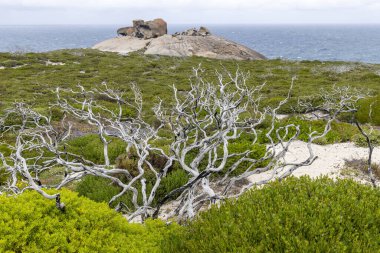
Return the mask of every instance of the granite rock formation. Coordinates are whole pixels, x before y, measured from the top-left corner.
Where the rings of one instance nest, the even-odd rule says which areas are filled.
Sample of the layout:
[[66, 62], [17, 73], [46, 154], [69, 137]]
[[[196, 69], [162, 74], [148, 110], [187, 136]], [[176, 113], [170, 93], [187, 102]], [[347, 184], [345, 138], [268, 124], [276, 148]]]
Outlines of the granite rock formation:
[[148, 55], [160, 55], [181, 57], [192, 56], [196, 56], [219, 59], [252, 60], [267, 59], [263, 55], [245, 46], [239, 44], [214, 35], [205, 27], [200, 27], [198, 30], [194, 28], [182, 32], [178, 32], [172, 35], [167, 35], [167, 25], [165, 21], [161, 19], [154, 19], [156, 20], [146, 22], [142, 20], [137, 20], [133, 21], [133, 27], [126, 27], [118, 30], [118, 34], [124, 35], [104, 41], [95, 45], [92, 49], [97, 49], [103, 51], [116, 52], [122, 54], [127, 54], [136, 51], [140, 51]]
[[196, 28], [192, 28], [182, 32], [176, 32], [176, 33], [172, 35], [174, 36], [184, 35], [189, 36], [207, 36], [211, 35], [211, 32], [205, 27], [201, 26], [198, 31]]
[[140, 38], [147, 39], [156, 38], [163, 35], [167, 34], [167, 24], [163, 19], [159, 18], [157, 19], [152, 20], [154, 21], [134, 20], [133, 22], [133, 26], [120, 28], [116, 31], [118, 35], [135, 37]]

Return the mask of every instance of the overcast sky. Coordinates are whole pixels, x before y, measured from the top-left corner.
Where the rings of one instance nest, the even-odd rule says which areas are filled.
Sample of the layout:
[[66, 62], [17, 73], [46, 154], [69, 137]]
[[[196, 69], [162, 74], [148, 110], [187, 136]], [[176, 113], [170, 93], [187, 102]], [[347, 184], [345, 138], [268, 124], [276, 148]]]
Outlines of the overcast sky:
[[380, 24], [380, 0], [0, 0], [0, 25], [25, 24], [129, 24], [132, 19], [152, 19], [158, 17], [164, 18], [170, 24], [287, 24], [291, 23], [302, 24], [352, 24], [375, 23]]

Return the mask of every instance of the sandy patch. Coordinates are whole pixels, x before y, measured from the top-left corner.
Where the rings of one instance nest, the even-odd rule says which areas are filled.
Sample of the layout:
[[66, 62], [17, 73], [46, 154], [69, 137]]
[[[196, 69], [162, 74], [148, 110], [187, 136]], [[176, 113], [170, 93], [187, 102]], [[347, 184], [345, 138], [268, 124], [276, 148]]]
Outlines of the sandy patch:
[[24, 64], [22, 65], [18, 65], [10, 68], [14, 69], [18, 69], [28, 65], [29, 64]]
[[49, 65], [54, 66], [62, 66], [66, 64], [62, 62], [53, 62], [49, 60], [45, 62], [46, 67], [47, 66], [51, 66]]
[[[293, 172], [293, 175], [299, 177], [305, 175], [315, 178], [319, 176], [326, 175], [334, 178], [339, 177], [340, 171], [344, 166], [345, 160], [360, 159], [368, 159], [368, 148], [357, 147], [354, 143], [338, 143], [340, 144], [320, 145], [314, 144], [312, 145], [314, 152], [318, 157], [312, 165], [299, 168]], [[301, 141], [295, 141], [290, 146], [289, 151], [284, 158], [286, 162], [300, 162], [306, 160], [309, 155], [306, 143]], [[258, 182], [269, 178], [271, 173], [262, 173], [262, 174], [250, 176], [248, 179], [252, 182]], [[380, 163], [380, 148], [375, 148], [372, 161], [375, 163]]]
[[[317, 110], [317, 111], [307, 113], [299, 114], [295, 115], [307, 120], [315, 120], [326, 119], [330, 116], [328, 114], [322, 111]], [[280, 120], [288, 118], [292, 116], [291, 114], [276, 114], [276, 116], [275, 117]]]

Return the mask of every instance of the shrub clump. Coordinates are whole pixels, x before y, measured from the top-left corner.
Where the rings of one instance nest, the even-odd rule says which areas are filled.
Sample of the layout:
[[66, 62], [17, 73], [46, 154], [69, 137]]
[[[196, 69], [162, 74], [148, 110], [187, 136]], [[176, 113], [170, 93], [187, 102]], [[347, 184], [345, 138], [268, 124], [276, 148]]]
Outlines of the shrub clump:
[[[95, 163], [104, 163], [104, 156], [103, 145], [98, 135], [94, 134], [86, 134], [88, 135], [81, 136], [71, 140], [67, 143], [68, 151], [81, 156]], [[110, 161], [115, 161], [117, 157], [121, 154], [125, 152], [126, 144], [120, 140], [116, 139], [110, 139], [112, 140], [109, 146], [109, 157]]]
[[124, 252], [158, 252], [163, 235], [178, 227], [175, 223], [167, 227], [162, 221], [147, 220], [145, 224], [130, 224], [121, 215], [110, 209], [106, 204], [96, 203], [84, 197], [78, 197], [76, 193], [66, 190], [61, 190], [62, 201], [67, 205], [66, 212], [59, 211], [55, 206], [55, 202], [47, 200], [34, 191], [28, 191], [16, 197], [8, 197], [0, 194], [0, 252]]
[[348, 252], [380, 252], [380, 206], [380, 191], [365, 185], [361, 185], [351, 180], [339, 180], [335, 182], [325, 177], [314, 181], [307, 177], [299, 179], [290, 178], [282, 182], [275, 182], [259, 190], [252, 190], [237, 200], [224, 203], [220, 208], [214, 207], [202, 214], [179, 233], [169, 235], [162, 246], [164, 252]]
[[[97, 202], [101, 202], [108, 203], [112, 197], [118, 194], [122, 190], [118, 185], [113, 184], [111, 180], [104, 178], [88, 175], [81, 180], [78, 184], [75, 189], [79, 194], [79, 196], [83, 196]], [[184, 185], [188, 180], [188, 175], [184, 170], [174, 169], [173, 171], [169, 172], [167, 176], [163, 178], [160, 186], [158, 187], [154, 203], [154, 207], [157, 200], [161, 199], [167, 194], [171, 191]], [[120, 202], [121, 202], [130, 208], [133, 208], [132, 199], [132, 193], [128, 191], [110, 206], [114, 207]], [[148, 181], [147, 184], [147, 190], [151, 191], [154, 182]], [[142, 205], [142, 195], [140, 191], [138, 197], [138, 202]], [[138, 184], [138, 189], [141, 189], [141, 185]]]
[[[99, 177], [91, 175], [87, 175], [79, 182], [75, 188], [75, 191], [79, 193], [79, 195], [90, 199], [94, 201], [99, 202], [108, 203], [112, 197], [118, 194], [122, 189], [118, 186], [113, 183], [110, 179]], [[128, 207], [132, 207], [130, 201], [133, 195], [128, 192], [117, 200], [119, 201], [112, 204], [111, 207], [115, 207], [119, 202], [123, 202], [123, 203], [128, 205]]]
[[[380, 132], [379, 130], [375, 130], [369, 133], [369, 138], [372, 146], [380, 146]], [[357, 146], [364, 147], [368, 147], [367, 139], [361, 134], [357, 134], [353, 136], [353, 140]], [[369, 132], [368, 130], [367, 132]]]
[[[368, 174], [368, 161], [364, 159], [353, 159], [349, 160], [345, 160], [345, 171], [342, 171], [346, 173], [351, 171], [355, 172], [355, 174], [359, 173], [363, 175], [365, 175], [365, 177], [369, 177]], [[371, 165], [373, 174], [376, 180], [380, 180], [380, 165], [375, 163], [372, 163]]]

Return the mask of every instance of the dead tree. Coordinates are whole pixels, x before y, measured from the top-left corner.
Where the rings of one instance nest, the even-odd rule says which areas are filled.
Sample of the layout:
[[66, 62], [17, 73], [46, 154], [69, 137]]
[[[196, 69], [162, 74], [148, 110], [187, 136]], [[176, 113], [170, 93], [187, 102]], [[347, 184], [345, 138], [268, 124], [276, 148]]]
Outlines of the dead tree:
[[[321, 104], [317, 105], [310, 103], [306, 100], [300, 100], [298, 104], [307, 111], [320, 110], [328, 112], [323, 132], [311, 131], [308, 135], [307, 145], [310, 157], [298, 163], [289, 163], [283, 160], [292, 143], [298, 139], [301, 131], [299, 125], [293, 124], [278, 125], [277, 113], [290, 98], [295, 79], [291, 82], [287, 96], [275, 107], [263, 106], [263, 89], [267, 83], [256, 85], [248, 84], [249, 74], [238, 71], [233, 74], [227, 71], [216, 74], [217, 79], [216, 83], [205, 80], [202, 76], [203, 71], [199, 66], [195, 71], [188, 91], [180, 91], [173, 85], [174, 102], [170, 104], [160, 101], [153, 109], [157, 124], [148, 124], [143, 115], [143, 103], [141, 93], [137, 87], [132, 85], [133, 97], [128, 97], [123, 92], [112, 90], [104, 83], [99, 87], [88, 90], [81, 86], [76, 89], [56, 89], [57, 105], [75, 120], [83, 120], [95, 128], [103, 146], [104, 164], [97, 164], [64, 149], [65, 143], [71, 134], [71, 127], [64, 118], [63, 134], [58, 132], [52, 125], [51, 119], [31, 110], [23, 104], [19, 104], [5, 116], [1, 120], [3, 135], [12, 131], [16, 138], [14, 143], [2, 142], [12, 150], [11, 155], [0, 154], [2, 161], [11, 178], [8, 189], [16, 193], [23, 191], [17, 188], [17, 173], [27, 179], [28, 188], [35, 189], [48, 198], [57, 198], [57, 195], [48, 195], [43, 189], [47, 187], [36, 184], [38, 173], [58, 166], [65, 168], [65, 176], [59, 184], [51, 187], [59, 189], [71, 182], [82, 179], [86, 174], [109, 179], [120, 188], [120, 192], [111, 198], [110, 203], [117, 201], [120, 197], [128, 192], [132, 193], [131, 202], [134, 208], [127, 213], [130, 220], [138, 216], [144, 219], [149, 216], [158, 217], [162, 206], [170, 202], [173, 211], [167, 216], [176, 216], [182, 219], [192, 218], [200, 208], [227, 198], [239, 196], [254, 185], [265, 184], [275, 179], [281, 180], [292, 174], [298, 168], [312, 164], [317, 157], [314, 153], [311, 144], [317, 139], [325, 136], [331, 129], [331, 124], [342, 113], [350, 113], [356, 111], [356, 102], [364, 97], [348, 88], [334, 88], [327, 93], [322, 94]], [[109, 158], [108, 145], [112, 138], [117, 138], [127, 145], [125, 153], [136, 152], [138, 173], [132, 175], [128, 170], [117, 168]], [[156, 191], [174, 163], [190, 177], [187, 182], [160, 199], [156, 199]], [[231, 143], [239, 141], [243, 138], [249, 138], [252, 145], [259, 143], [259, 136], [266, 136], [266, 151], [259, 157], [253, 157], [254, 149], [235, 152], [230, 149]], [[163, 138], [160, 133], [161, 129], [170, 130], [172, 137], [165, 136], [168, 147], [158, 146], [156, 141]], [[148, 157], [154, 153], [165, 160], [165, 164], [159, 167], [150, 162]], [[6, 121], [13, 112], [23, 119], [22, 123], [10, 125]], [[259, 182], [251, 182], [246, 179], [255, 174], [265, 174], [266, 178]], [[147, 172], [154, 174], [152, 190], [147, 190]], [[23, 154], [32, 150], [38, 151], [39, 156], [29, 157]], [[113, 107], [106, 106], [99, 100], [107, 100]], [[125, 115], [126, 110], [134, 112], [133, 116]], [[118, 175], [125, 175], [126, 180], [121, 180]], [[140, 194], [142, 201], [138, 201]]]
[[[375, 148], [371, 141], [371, 139], [370, 137], [373, 131], [373, 127], [369, 126], [369, 132], [365, 130], [359, 122], [355, 117], [355, 115], [353, 115], [353, 120], [358, 129], [360, 133], [365, 139], [367, 144], [368, 149], [368, 153], [367, 166], [368, 164], [367, 172], [373, 187], [377, 187], [376, 179], [375, 178], [372, 167], [372, 159], [374, 148]], [[369, 114], [369, 118], [371, 119], [372, 113], [372, 103], [370, 106]]]
[[[21, 193], [27, 189], [31, 189], [35, 190], [48, 199], [55, 199], [57, 208], [64, 211], [65, 206], [60, 200], [60, 194], [48, 194], [44, 189], [39, 179], [39, 175], [42, 171], [51, 169], [55, 165], [50, 162], [50, 155], [47, 146], [54, 150], [58, 147], [59, 143], [67, 139], [70, 134], [71, 129], [70, 125], [65, 126], [65, 131], [58, 131], [51, 125], [51, 117], [44, 116], [32, 110], [22, 103], [16, 103], [12, 109], [7, 110], [4, 116], [0, 119], [1, 139], [0, 144], [8, 150], [9, 154], [6, 156], [0, 151], [0, 158], [7, 174], [10, 176], [6, 186], [4, 187], [6, 191], [16, 194]], [[15, 136], [11, 141], [5, 136]]]
[[[300, 126], [293, 124], [288, 124], [284, 126], [276, 126], [278, 110], [289, 100], [295, 79], [293, 78], [287, 97], [274, 108], [262, 106], [262, 90], [266, 84], [255, 86], [248, 86], [246, 82], [249, 75], [238, 71], [233, 76], [230, 72], [225, 75], [217, 73], [218, 80], [216, 84], [209, 83], [202, 78], [201, 74], [202, 70], [198, 67], [194, 72], [194, 80], [189, 91], [181, 95], [173, 85], [175, 105], [159, 115], [161, 121], [167, 123], [174, 135], [174, 140], [170, 146], [176, 160], [180, 165], [190, 176], [188, 183], [179, 188], [174, 190], [160, 200], [155, 212], [155, 217], [159, 213], [160, 207], [174, 196], [181, 195], [177, 200], [179, 204], [172, 214], [181, 217], [191, 218], [206, 203], [210, 203], [233, 196], [239, 196], [254, 185], [265, 184], [276, 178], [281, 180], [290, 175], [298, 168], [312, 164], [317, 157], [314, 153], [311, 144], [316, 140], [325, 136], [331, 129], [331, 123], [342, 113], [350, 113], [356, 110], [355, 104], [362, 96], [351, 93], [349, 88], [334, 88], [328, 93], [323, 93], [323, 103], [319, 105], [313, 105], [300, 100], [298, 104], [308, 110], [322, 109], [328, 113], [323, 132], [310, 131], [307, 143], [309, 157], [300, 163], [288, 163], [283, 160], [292, 142], [298, 139], [300, 132]], [[229, 151], [229, 143], [239, 139], [243, 134], [249, 135], [253, 145], [258, 142], [258, 134], [266, 136], [268, 142], [266, 152], [262, 157], [255, 159], [249, 157], [253, 150], [247, 150], [241, 153], [234, 153]], [[237, 182], [241, 182], [254, 174], [269, 173], [267, 178], [259, 182], [251, 182], [240, 188], [237, 194], [231, 194], [231, 190]], [[259, 127], [266, 119], [270, 125], [266, 130]], [[242, 173], [235, 175], [238, 168], [244, 164], [245, 169]], [[232, 164], [227, 162], [233, 160]]]
[[[103, 152], [105, 160], [104, 166], [98, 165], [91, 163], [86, 168], [79, 171], [64, 164], [67, 168], [69, 172], [68, 176], [59, 186], [59, 188], [71, 181], [89, 174], [108, 178], [115, 182], [122, 190], [116, 195], [111, 198], [110, 204], [129, 191], [133, 194], [131, 201], [135, 209], [128, 214], [130, 220], [140, 215], [144, 219], [150, 215], [152, 211], [152, 204], [161, 181], [166, 175], [173, 162], [174, 157], [164, 152], [162, 148], [153, 146], [152, 143], [161, 138], [158, 133], [162, 129], [164, 125], [153, 126], [145, 122], [142, 117], [142, 106], [143, 102], [140, 90], [134, 85], [131, 86], [134, 96], [130, 98], [123, 93], [108, 88], [107, 84], [103, 83], [100, 87], [88, 91], [79, 85], [79, 91], [57, 89], [57, 105], [75, 118], [82, 120], [86, 120], [90, 124], [96, 126], [98, 135], [104, 146]], [[127, 170], [117, 168], [114, 164], [110, 164], [108, 152], [108, 145], [111, 137], [121, 140], [127, 145], [125, 152], [130, 153], [132, 148], [137, 156], [137, 165], [138, 175], [133, 175]], [[166, 161], [162, 168], [158, 168], [149, 161], [149, 157], [152, 153], [161, 157]], [[155, 178], [152, 189], [148, 190], [146, 186], [146, 175], [148, 171], [154, 174]], [[100, 104], [98, 100], [99, 95], [115, 104], [115, 108], [108, 108]], [[119, 174], [125, 174], [129, 182], [123, 182], [115, 176]], [[126, 110], [136, 113], [133, 117], [124, 114]], [[142, 204], [138, 203], [138, 195], [142, 194]], [[161, 110], [158, 104], [155, 110]], [[61, 97], [64, 92], [65, 96]]]
[[[61, 132], [54, 127], [51, 118], [32, 110], [26, 105], [21, 103], [17, 104], [0, 119], [0, 126], [2, 133], [0, 145], [4, 145], [9, 150], [10, 154], [0, 153], [0, 158], [6, 171], [9, 175], [10, 180], [4, 190], [10, 193], [18, 194], [28, 189], [34, 189], [47, 198], [57, 200], [57, 205], [61, 210], [65, 207], [60, 202], [60, 194], [50, 195], [43, 189], [54, 188], [58, 190], [72, 182], [80, 180], [87, 175], [91, 175], [109, 179], [120, 188], [120, 192], [110, 199], [110, 204], [116, 201], [120, 197], [128, 192], [132, 193], [131, 203], [134, 207], [129, 213], [130, 220], [139, 215], [144, 219], [152, 212], [152, 204], [161, 181], [165, 177], [168, 170], [172, 165], [174, 158], [165, 154], [161, 148], [154, 147], [151, 143], [160, 138], [158, 132], [163, 125], [152, 127], [141, 119], [141, 95], [138, 89], [133, 85], [132, 88], [135, 96], [129, 102], [123, 98], [123, 94], [110, 91], [105, 84], [100, 88], [87, 91], [82, 87], [78, 87], [80, 91], [56, 89], [58, 105], [77, 120], [87, 120], [89, 124], [97, 127], [98, 135], [104, 146], [104, 157], [108, 157], [108, 144], [111, 138], [118, 138], [127, 144], [126, 153], [133, 149], [137, 156], [137, 175], [133, 175], [126, 169], [117, 168], [114, 164], [97, 164], [77, 154], [72, 153], [66, 149], [67, 143], [73, 128], [65, 116], [62, 122]], [[42, 185], [38, 176], [42, 171], [64, 167], [65, 175], [57, 185]], [[117, 104], [117, 108], [112, 110], [98, 104], [94, 95], [104, 95]], [[165, 164], [157, 169], [148, 159], [149, 155], [153, 153], [165, 159]], [[146, 186], [146, 175], [148, 171], [154, 174], [155, 179], [152, 188], [148, 190]], [[135, 108], [137, 115], [131, 118], [123, 116], [123, 111], [126, 107], [130, 109]], [[124, 175], [127, 180], [121, 180], [119, 175]], [[142, 197], [142, 202], [137, 201], [140, 193]], [[7, 136], [15, 138], [11, 142]], [[10, 123], [16, 118], [16, 123]], [[63, 93], [68, 96], [62, 98]], [[20, 177], [23, 182], [19, 182]]]

